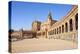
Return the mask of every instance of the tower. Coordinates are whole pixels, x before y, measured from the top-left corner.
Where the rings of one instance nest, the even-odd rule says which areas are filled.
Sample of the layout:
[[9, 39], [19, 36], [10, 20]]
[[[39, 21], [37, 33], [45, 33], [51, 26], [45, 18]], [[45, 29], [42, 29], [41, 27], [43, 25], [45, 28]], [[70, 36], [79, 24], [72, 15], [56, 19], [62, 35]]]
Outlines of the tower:
[[40, 30], [41, 22], [37, 21], [34, 21], [32, 24], [32, 31], [36, 32]]
[[51, 13], [51, 11], [49, 11], [48, 18], [47, 23], [48, 21], [48, 27], [50, 27], [52, 25], [53, 21]]
[[32, 23], [32, 27], [33, 37], [37, 37], [36, 36], [37, 31], [40, 31], [41, 22], [37, 21], [35, 21]]
[[49, 10], [48, 18], [48, 22], [51, 22], [52, 20], [52, 16], [50, 11]]

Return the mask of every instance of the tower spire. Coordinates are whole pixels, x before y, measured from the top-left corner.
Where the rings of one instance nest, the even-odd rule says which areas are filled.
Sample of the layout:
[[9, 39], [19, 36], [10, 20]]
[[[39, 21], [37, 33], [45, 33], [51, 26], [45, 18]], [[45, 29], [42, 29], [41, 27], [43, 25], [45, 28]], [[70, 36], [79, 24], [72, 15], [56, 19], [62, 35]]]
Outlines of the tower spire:
[[47, 16], [51, 16], [51, 11], [49, 9], [49, 15]]
[[48, 17], [48, 21], [51, 21], [52, 19], [51, 11], [49, 9]]
[[35, 16], [34, 21], [37, 21], [37, 17], [36, 18]]

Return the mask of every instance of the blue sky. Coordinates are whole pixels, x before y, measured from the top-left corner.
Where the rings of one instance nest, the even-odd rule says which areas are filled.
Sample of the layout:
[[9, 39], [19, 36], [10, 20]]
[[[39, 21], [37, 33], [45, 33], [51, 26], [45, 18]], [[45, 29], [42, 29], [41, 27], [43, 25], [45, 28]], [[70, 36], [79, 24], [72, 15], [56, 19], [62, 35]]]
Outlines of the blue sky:
[[69, 5], [63, 4], [53, 4], [41, 3], [37, 3], [27, 2], [23, 2], [13, 1], [11, 7], [12, 8], [11, 11], [11, 28], [17, 30], [22, 28], [25, 29], [31, 29], [32, 23], [35, 19], [39, 21], [44, 22], [47, 20], [48, 16], [48, 12], [51, 11], [52, 16], [54, 20], [58, 20], [59, 22], [60, 19], [66, 15], [67, 15], [68, 12], [72, 9], [72, 5], [67, 4]]

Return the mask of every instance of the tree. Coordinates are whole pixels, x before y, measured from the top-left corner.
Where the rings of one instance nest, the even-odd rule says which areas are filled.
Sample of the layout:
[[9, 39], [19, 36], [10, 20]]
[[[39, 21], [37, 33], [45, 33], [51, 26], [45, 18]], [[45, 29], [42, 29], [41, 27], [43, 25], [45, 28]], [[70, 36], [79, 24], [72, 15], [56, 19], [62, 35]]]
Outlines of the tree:
[[9, 32], [10, 34], [15, 31], [13, 29], [9, 29]]

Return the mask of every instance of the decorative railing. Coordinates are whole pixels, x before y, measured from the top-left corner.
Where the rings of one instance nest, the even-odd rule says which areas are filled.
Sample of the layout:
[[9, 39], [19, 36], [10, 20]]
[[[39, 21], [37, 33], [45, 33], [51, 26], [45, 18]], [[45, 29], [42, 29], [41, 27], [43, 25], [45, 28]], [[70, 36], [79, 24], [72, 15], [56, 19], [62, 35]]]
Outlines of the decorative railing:
[[70, 32], [58, 34], [52, 35], [48, 35], [48, 38], [51, 39], [60, 39], [65, 40], [76, 41], [77, 43], [78, 37], [78, 32], [77, 31], [75, 32]]

